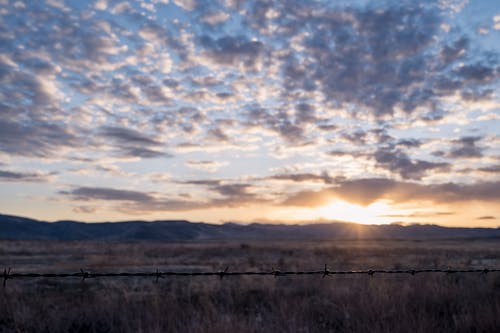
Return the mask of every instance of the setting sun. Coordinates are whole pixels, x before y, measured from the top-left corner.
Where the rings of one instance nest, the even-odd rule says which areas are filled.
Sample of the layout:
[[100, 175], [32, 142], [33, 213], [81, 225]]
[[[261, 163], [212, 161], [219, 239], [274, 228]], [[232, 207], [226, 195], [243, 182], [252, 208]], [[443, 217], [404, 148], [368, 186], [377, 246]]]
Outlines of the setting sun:
[[367, 224], [382, 224], [390, 222], [386, 216], [389, 215], [394, 214], [394, 210], [390, 205], [388, 201], [377, 201], [367, 206], [363, 206], [346, 202], [344, 201], [336, 200], [331, 203], [318, 209], [318, 215], [324, 218], [338, 220], [360, 223]]

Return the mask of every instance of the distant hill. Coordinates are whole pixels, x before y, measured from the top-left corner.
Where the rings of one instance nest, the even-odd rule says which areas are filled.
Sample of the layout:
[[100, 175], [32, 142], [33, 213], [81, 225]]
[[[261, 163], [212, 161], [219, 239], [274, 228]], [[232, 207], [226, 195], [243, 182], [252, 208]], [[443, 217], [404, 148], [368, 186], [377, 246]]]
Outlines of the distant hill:
[[334, 239], [416, 239], [496, 237], [500, 238], [500, 228], [451, 228], [434, 225], [366, 225], [336, 222], [332, 223], [287, 225], [283, 224], [262, 224], [256, 223], [245, 225], [233, 223], [228, 223], [220, 225], [205, 223], [196, 223], [183, 220], [171, 220], [147, 222], [138, 221], [88, 223], [73, 221], [66, 221], [48, 222], [15, 216], [0, 214], [0, 239], [21, 240], [89, 240], [134, 241], [150, 240], [165, 241], [229, 240], [293, 240]]

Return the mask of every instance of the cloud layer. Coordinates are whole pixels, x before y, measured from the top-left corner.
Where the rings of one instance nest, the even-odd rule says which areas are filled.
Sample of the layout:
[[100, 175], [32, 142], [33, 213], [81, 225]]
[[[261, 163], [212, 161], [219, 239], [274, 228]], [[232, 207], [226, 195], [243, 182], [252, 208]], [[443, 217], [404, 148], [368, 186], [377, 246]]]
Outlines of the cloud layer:
[[[45, 183], [44, 199], [65, 202], [79, 214], [99, 212], [95, 207], [110, 204], [118, 213], [186, 211], [218, 208], [223, 216], [225, 209], [263, 205], [271, 207], [318, 207], [336, 199], [364, 205], [384, 199], [399, 204], [426, 200], [441, 204], [468, 201], [498, 202], [500, 105], [499, 92], [500, 65], [497, 22], [500, 6], [493, 3], [483, 6], [474, 1], [375, 2], [269, 1], [145, 1], [124, 2], [100, 0], [95, 2], [57, 1], [5, 1], [2, 5], [0, 25], [0, 133], [1, 183]], [[78, 205], [79, 201], [90, 202], [93, 206]], [[484, 214], [495, 217], [498, 211]]]

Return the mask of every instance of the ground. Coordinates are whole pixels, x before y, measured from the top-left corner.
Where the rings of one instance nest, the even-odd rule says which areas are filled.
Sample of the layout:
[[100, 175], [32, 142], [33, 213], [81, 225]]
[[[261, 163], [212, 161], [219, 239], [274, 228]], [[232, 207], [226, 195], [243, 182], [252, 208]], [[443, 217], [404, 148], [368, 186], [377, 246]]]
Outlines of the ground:
[[[165, 277], [156, 282], [154, 278], [106, 278], [82, 280], [78, 278], [8, 280], [0, 292], [0, 332], [368, 332], [500, 332], [500, 273], [470, 274], [423, 273], [418, 275], [331, 276], [324, 278], [317, 276], [274, 277], [270, 276], [216, 277]], [[230, 271], [261, 270], [322, 270], [326, 263], [330, 270], [370, 269], [469, 268], [500, 268], [500, 240], [461, 239], [454, 240], [414, 241], [402, 240], [283, 242], [120, 243], [86, 242], [0, 241], [0, 266], [12, 267], [12, 272], [77, 272], [83, 269], [91, 272], [184, 271], [219, 271], [228, 266]]]

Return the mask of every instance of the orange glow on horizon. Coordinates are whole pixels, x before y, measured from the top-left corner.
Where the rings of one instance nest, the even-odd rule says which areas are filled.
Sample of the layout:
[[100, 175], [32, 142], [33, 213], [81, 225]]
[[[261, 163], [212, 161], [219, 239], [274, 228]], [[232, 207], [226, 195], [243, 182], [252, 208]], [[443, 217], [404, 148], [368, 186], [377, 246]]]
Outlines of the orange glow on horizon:
[[358, 223], [367, 224], [385, 224], [393, 222], [387, 215], [395, 214], [395, 210], [388, 201], [377, 201], [366, 206], [363, 206], [339, 200], [335, 200], [326, 206], [320, 207], [317, 211], [318, 215], [324, 218]]

